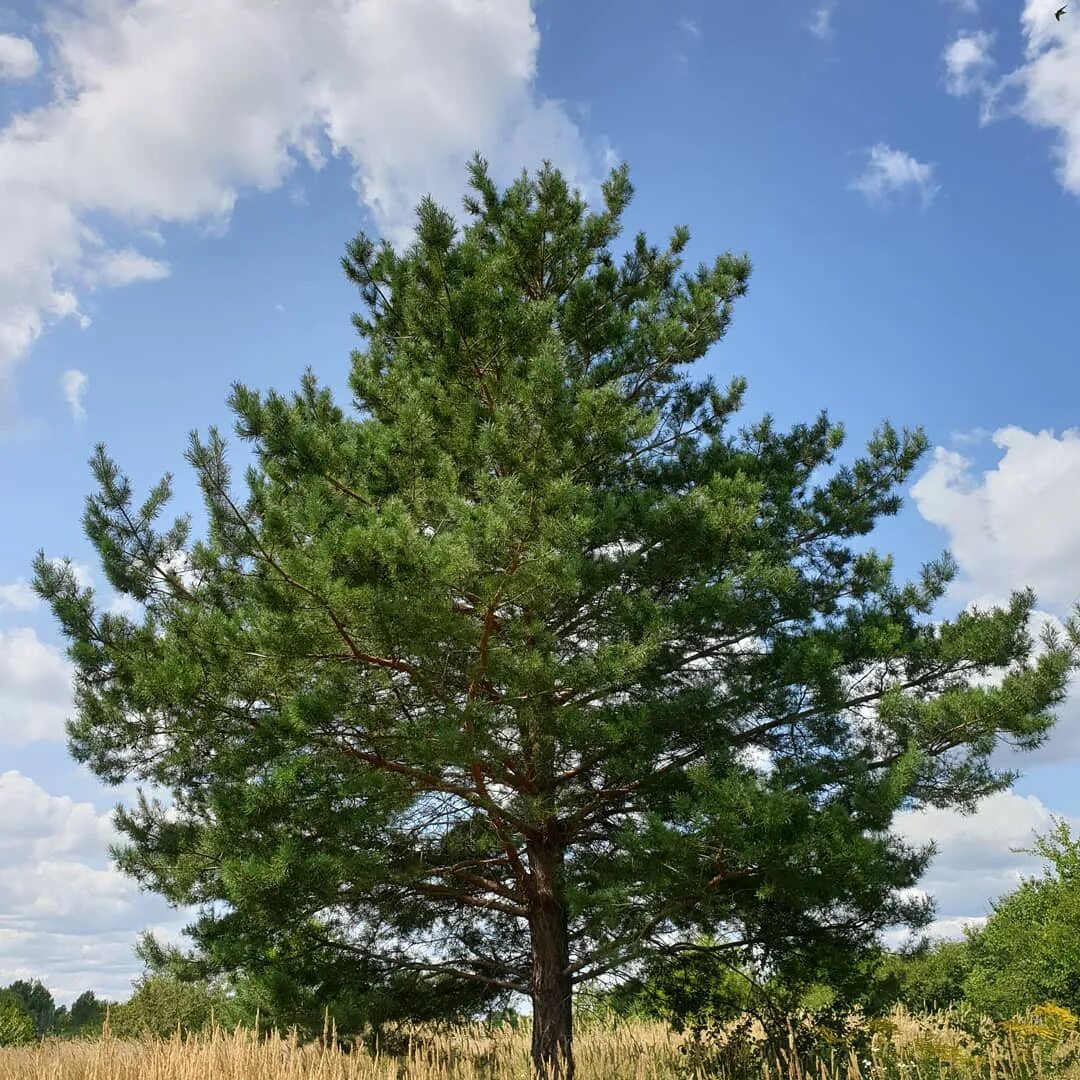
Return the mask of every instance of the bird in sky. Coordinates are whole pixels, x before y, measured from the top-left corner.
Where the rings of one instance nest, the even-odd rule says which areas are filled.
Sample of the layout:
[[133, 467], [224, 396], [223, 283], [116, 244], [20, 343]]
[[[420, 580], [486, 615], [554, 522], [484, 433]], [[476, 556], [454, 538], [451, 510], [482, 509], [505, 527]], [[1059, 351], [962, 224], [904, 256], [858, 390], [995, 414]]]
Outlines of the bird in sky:
[[1063, 15], [1067, 11], [1067, 6], [1063, 6], [1055, 12], [1055, 20], [1060, 21]]

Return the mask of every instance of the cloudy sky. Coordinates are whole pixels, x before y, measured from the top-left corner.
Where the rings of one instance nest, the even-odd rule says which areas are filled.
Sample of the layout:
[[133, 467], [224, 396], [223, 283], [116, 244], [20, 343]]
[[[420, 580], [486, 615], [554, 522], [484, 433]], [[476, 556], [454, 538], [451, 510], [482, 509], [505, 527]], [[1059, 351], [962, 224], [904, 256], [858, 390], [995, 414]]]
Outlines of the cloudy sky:
[[[727, 341], [706, 361], [717, 374], [749, 376], [749, 412], [796, 422], [826, 406], [858, 443], [882, 418], [925, 427], [935, 446], [911, 489], [907, 509], [879, 535], [905, 574], [949, 545], [963, 569], [949, 606], [1004, 598], [1014, 586], [1032, 584], [1047, 618], [1064, 615], [1080, 596], [1080, 364], [1075, 251], [1080, 250], [1080, 6], [1055, 23], [1053, 0], [776, 0], [768, 5], [724, 0], [128, 0], [0, 0], [0, 757], [0, 981], [39, 975], [67, 1001], [86, 987], [121, 996], [138, 968], [130, 946], [145, 926], [174, 935], [184, 919], [109, 868], [110, 809], [118, 797], [66, 758], [62, 724], [70, 709], [69, 667], [47, 616], [26, 585], [33, 552], [70, 556], [96, 576], [78, 525], [92, 444], [103, 439], [141, 486], [173, 469], [182, 506], [196, 501], [181, 458], [188, 430], [226, 419], [222, 402], [231, 380], [289, 388], [307, 364], [335, 386], [344, 382], [355, 302], [336, 264], [345, 241], [360, 228], [402, 240], [422, 192], [458, 208], [465, 159], [478, 147], [503, 177], [549, 156], [589, 190], [612, 160], [628, 159], [639, 194], [629, 224], [660, 235], [681, 221], [693, 228], [693, 256], [747, 250], [756, 274]], [[1022, 762], [1023, 778], [971, 818], [919, 814], [901, 822], [912, 838], [937, 840], [941, 852], [924, 886], [938, 898], [941, 932], [954, 933], [1033, 867], [1014, 851], [1058, 814], [1080, 819], [1080, 692], [1047, 747]]]

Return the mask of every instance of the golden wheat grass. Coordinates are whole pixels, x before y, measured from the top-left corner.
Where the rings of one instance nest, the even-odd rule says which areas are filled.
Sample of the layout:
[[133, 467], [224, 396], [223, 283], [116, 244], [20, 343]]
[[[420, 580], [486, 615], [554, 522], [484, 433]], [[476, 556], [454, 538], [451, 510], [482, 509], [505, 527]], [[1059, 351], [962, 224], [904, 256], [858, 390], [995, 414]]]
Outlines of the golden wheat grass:
[[[920, 1016], [898, 1008], [886, 1019], [851, 1018], [846, 1037], [826, 1039], [810, 1059], [797, 1052], [793, 1025], [789, 1045], [765, 1054], [761, 1025], [730, 1025], [701, 1040], [680, 1036], [661, 1023], [580, 1021], [575, 1042], [579, 1080], [955, 1080], [1080, 1080], [1080, 1020], [1065, 1010], [1046, 1005], [1004, 1025], [960, 1010]], [[259, 1037], [248, 1029], [218, 1030], [187, 1038], [128, 1040], [106, 1036], [97, 1040], [48, 1040], [35, 1046], [0, 1050], [0, 1080], [482, 1080], [531, 1080], [528, 1026], [478, 1025], [437, 1028], [419, 1026], [396, 1029], [381, 1047], [340, 1050], [330, 1032], [313, 1044], [272, 1033]]]
[[[32, 1047], [0, 1050], [0, 1076], [5, 1080], [392, 1080], [531, 1080], [528, 1028], [495, 1028], [478, 1026], [431, 1033], [417, 1028], [395, 1054], [361, 1049], [345, 1053], [331, 1043], [300, 1044], [297, 1040], [272, 1034], [258, 1039], [250, 1031], [216, 1032], [196, 1037], [137, 1041], [112, 1039], [44, 1042]], [[667, 1080], [675, 1074], [681, 1039], [661, 1024], [638, 1023], [611, 1029], [584, 1025], [575, 1042], [579, 1080]]]

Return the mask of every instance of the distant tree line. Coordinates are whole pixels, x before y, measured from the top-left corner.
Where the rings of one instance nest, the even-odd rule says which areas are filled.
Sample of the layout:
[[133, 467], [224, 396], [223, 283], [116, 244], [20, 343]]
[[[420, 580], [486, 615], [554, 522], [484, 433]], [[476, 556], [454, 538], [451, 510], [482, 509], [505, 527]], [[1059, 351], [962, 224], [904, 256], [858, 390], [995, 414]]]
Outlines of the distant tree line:
[[70, 1006], [57, 1005], [51, 992], [38, 980], [18, 980], [0, 990], [0, 1046], [18, 1045], [44, 1038], [82, 1038], [99, 1036], [107, 1023], [110, 1034], [119, 1037], [137, 1037], [148, 1035], [168, 1037], [179, 1030], [183, 1034], [204, 1030], [214, 1021], [230, 1026], [254, 1021], [255, 1009], [247, 1010], [242, 996], [205, 981], [185, 982], [167, 973], [148, 973], [136, 981], [131, 998], [121, 1003], [106, 1001], [89, 989], [78, 996]]
[[110, 1036], [122, 1038], [168, 1037], [199, 1033], [215, 1025], [231, 1030], [238, 1026], [281, 1031], [295, 1028], [303, 1035], [317, 1034], [330, 1016], [345, 1041], [360, 1038], [373, 1042], [382, 1037], [387, 1024], [397, 1020], [458, 1020], [503, 1017], [507, 1010], [493, 1010], [485, 999], [465, 997], [455, 1001], [424, 995], [421, 988], [401, 982], [393, 993], [358, 986], [353, 994], [338, 995], [333, 1006], [318, 1006], [314, 993], [298, 985], [276, 987], [277, 998], [271, 998], [262, 984], [242, 976], [228, 981], [195, 977], [187, 969], [182, 976], [164, 968], [146, 971], [135, 983], [130, 997], [121, 1003], [100, 999], [91, 991], [84, 992], [69, 1006], [57, 1006], [51, 992], [39, 980], [19, 980], [0, 990], [0, 1047], [26, 1044], [44, 1038], [84, 1038], [100, 1036], [107, 1026]]
[[70, 1036], [92, 1034], [99, 1030], [109, 1006], [109, 1002], [98, 998], [91, 989], [79, 995], [70, 1006], [57, 1005], [51, 992], [38, 980], [17, 980], [0, 989], [0, 1045], [13, 1045], [49, 1036]]

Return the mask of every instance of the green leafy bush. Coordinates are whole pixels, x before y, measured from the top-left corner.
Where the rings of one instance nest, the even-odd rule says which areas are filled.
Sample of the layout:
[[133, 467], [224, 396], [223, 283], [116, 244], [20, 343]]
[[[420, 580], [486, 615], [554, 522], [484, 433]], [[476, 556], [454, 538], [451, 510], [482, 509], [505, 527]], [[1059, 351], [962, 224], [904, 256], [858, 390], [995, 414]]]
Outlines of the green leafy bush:
[[973, 959], [969, 941], [944, 941], [925, 942], [916, 948], [905, 952], [886, 954], [874, 976], [882, 999], [889, 1004], [900, 1003], [914, 1012], [943, 1010], [964, 1001], [965, 982], [971, 972]]
[[0, 995], [0, 1047], [17, 1046], [33, 1042], [36, 1036], [33, 1020], [17, 1000], [6, 992]]
[[166, 974], [152, 974], [137, 982], [134, 992], [129, 1000], [111, 1009], [109, 1017], [110, 1033], [119, 1037], [138, 1037], [148, 1035], [166, 1038], [179, 1031], [183, 1034], [199, 1032], [209, 1028], [211, 1024], [229, 1006], [225, 992], [206, 983], [185, 982]]
[[1003, 1020], [1047, 1002], [1080, 1013], [1080, 839], [1073, 838], [1066, 822], [1058, 820], [1048, 834], [1037, 839], [1034, 852], [1046, 858], [1047, 866], [1041, 877], [1025, 880], [1017, 890], [998, 901], [984, 927], [970, 934], [971, 969], [964, 982], [964, 997], [977, 1009]]

